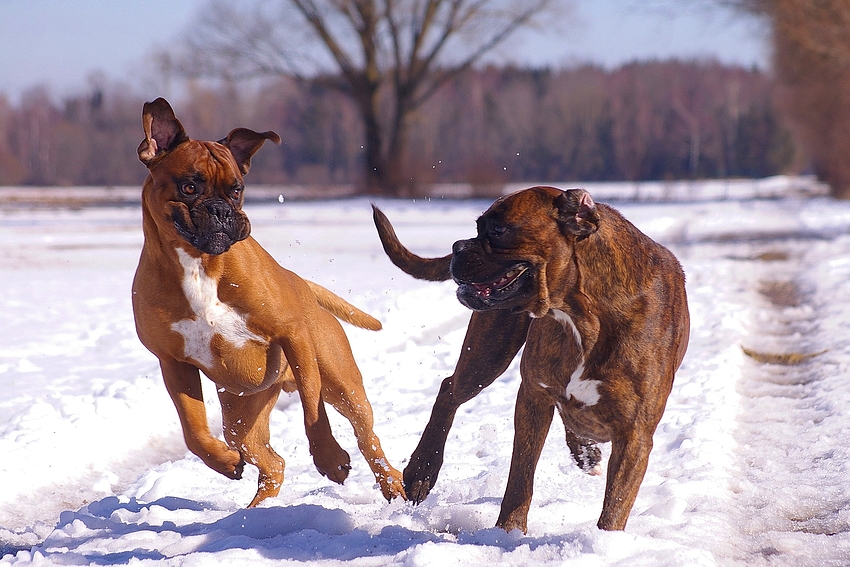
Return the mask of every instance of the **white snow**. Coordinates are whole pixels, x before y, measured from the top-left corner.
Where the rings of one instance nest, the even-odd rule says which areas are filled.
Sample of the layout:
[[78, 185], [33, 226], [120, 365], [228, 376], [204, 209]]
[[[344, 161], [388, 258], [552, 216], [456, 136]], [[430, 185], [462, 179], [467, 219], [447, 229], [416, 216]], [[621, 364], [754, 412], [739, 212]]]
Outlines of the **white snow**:
[[[563, 426], [555, 420], [538, 468], [527, 536], [493, 528], [506, 481], [511, 450], [513, 406], [519, 381], [518, 364], [457, 412], [440, 477], [429, 498], [419, 506], [383, 501], [346, 420], [329, 410], [336, 437], [352, 456], [353, 471], [343, 487], [318, 475], [310, 460], [298, 396], [284, 394], [272, 415], [272, 445], [287, 460], [286, 477], [280, 495], [251, 510], [243, 509], [256, 490], [257, 472], [248, 465], [242, 481], [228, 481], [186, 451], [173, 406], [160, 379], [157, 361], [136, 339], [130, 303], [130, 285], [142, 242], [139, 210], [135, 207], [0, 211], [0, 543], [4, 565], [239, 565], [306, 564], [322, 566], [433, 565], [573, 565], [577, 566], [848, 565], [850, 556], [850, 203], [819, 199], [737, 200], [618, 205], [628, 218], [679, 256], [687, 274], [692, 326], [690, 346], [657, 431], [648, 470], [625, 532], [609, 533], [596, 529], [606, 477], [581, 473], [565, 447]], [[403, 469], [427, 421], [441, 380], [453, 371], [470, 313], [454, 299], [455, 285], [415, 281], [391, 265], [380, 248], [366, 198], [313, 203], [248, 205], [254, 236], [286, 267], [329, 288], [382, 320], [385, 329], [375, 333], [346, 326], [375, 414], [375, 429], [391, 463]], [[453, 241], [474, 235], [476, 217], [489, 205], [482, 200], [456, 201], [378, 201], [406, 245], [422, 256], [446, 255]], [[758, 361], [743, 350], [763, 359], [782, 354], [813, 355], [792, 366]], [[221, 430], [213, 384], [204, 382], [214, 431]]]

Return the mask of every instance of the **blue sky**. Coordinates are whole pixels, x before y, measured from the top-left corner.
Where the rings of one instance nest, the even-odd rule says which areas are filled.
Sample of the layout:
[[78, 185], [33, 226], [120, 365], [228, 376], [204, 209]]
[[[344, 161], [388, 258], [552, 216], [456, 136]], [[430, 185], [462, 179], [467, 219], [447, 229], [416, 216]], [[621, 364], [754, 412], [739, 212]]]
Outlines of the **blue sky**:
[[[124, 81], [143, 94], [158, 87], [147, 57], [153, 51], [179, 41], [208, 0], [0, 0], [0, 91], [15, 101], [32, 86], [44, 85], [56, 96], [86, 91], [89, 79], [96, 72], [105, 73], [110, 79]], [[590, 61], [612, 67], [635, 59], [681, 57], [713, 57], [725, 62], [768, 67], [769, 55], [762, 26], [755, 20], [715, 7], [710, 0], [573, 0], [573, 10], [542, 28], [524, 32], [492, 55], [492, 59], [526, 64], [558, 66]]]

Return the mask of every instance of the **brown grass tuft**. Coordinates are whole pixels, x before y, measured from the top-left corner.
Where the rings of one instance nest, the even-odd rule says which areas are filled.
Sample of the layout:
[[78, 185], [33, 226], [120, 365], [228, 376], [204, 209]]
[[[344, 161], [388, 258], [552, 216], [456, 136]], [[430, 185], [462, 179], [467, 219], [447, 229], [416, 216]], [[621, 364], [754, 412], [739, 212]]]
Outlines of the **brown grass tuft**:
[[752, 359], [763, 364], [788, 365], [796, 365], [823, 354], [828, 351], [826, 350], [814, 353], [768, 353], [760, 352], [741, 346], [743, 352]]

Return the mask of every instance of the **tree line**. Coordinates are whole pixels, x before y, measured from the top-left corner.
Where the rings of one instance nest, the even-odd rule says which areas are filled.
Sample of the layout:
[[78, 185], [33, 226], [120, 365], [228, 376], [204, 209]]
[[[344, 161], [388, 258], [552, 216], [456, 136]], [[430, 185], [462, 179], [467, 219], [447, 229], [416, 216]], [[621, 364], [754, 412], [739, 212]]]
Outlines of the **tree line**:
[[[611, 70], [591, 65], [562, 69], [533, 69], [492, 66], [466, 69], [451, 78], [410, 116], [397, 194], [417, 195], [426, 184], [466, 181], [483, 187], [509, 182], [542, 182], [762, 177], [799, 169], [807, 165], [793, 133], [777, 109], [779, 92], [771, 77], [763, 71], [709, 61], [668, 61], [634, 62]], [[172, 102], [188, 133], [195, 138], [219, 139], [236, 126], [278, 131], [284, 144], [266, 147], [254, 158], [250, 183], [323, 185], [334, 184], [366, 184], [363, 124], [355, 102], [337, 87], [339, 76], [322, 75], [309, 78], [280, 77], [260, 82], [187, 80], [184, 94]], [[140, 114], [143, 100], [123, 86], [105, 83], [92, 92], [55, 102], [43, 91], [35, 88], [16, 105], [0, 97], [0, 185], [132, 185], [141, 183], [146, 172], [135, 156], [141, 136]], [[379, 105], [379, 112], [393, 111]]]

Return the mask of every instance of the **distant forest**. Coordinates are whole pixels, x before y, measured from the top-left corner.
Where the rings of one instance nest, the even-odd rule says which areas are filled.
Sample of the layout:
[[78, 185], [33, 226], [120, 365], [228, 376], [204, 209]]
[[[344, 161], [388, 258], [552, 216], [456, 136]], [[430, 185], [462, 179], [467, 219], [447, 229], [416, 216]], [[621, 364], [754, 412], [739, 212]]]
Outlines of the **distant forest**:
[[[635, 62], [612, 70], [589, 66], [555, 70], [496, 67], [468, 70], [437, 92], [417, 114], [410, 131], [405, 170], [411, 195], [419, 185], [447, 182], [483, 184], [530, 181], [542, 182], [681, 179], [770, 176], [804, 166], [793, 137], [776, 110], [777, 87], [766, 72], [704, 61]], [[283, 140], [281, 147], [268, 144], [255, 156], [249, 183], [322, 185], [359, 183], [363, 156], [361, 122], [349, 99], [330, 86], [335, 77], [320, 77], [307, 81], [280, 79], [247, 89], [237, 83], [189, 83], [183, 96], [170, 102], [192, 138], [219, 139], [238, 126], [277, 131]], [[0, 185], [132, 185], [141, 183], [146, 173], [135, 154], [142, 135], [140, 116], [143, 99], [115, 85], [55, 104], [45, 93], [35, 89], [16, 106], [0, 97]]]

